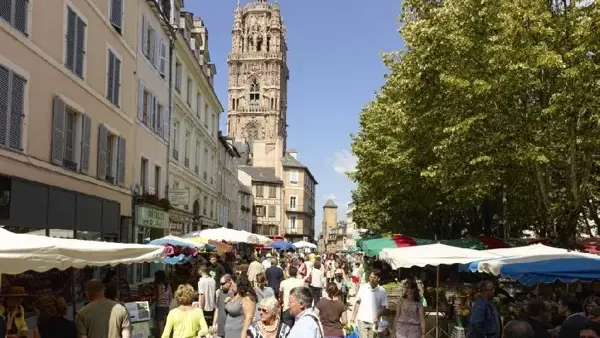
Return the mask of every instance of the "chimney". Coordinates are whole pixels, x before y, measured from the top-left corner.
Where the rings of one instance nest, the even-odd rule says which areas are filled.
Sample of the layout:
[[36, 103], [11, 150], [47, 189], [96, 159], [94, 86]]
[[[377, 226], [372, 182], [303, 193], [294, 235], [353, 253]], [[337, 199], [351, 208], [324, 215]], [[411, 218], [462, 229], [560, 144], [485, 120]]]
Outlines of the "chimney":
[[293, 149], [289, 150], [290, 157], [291, 156], [295, 159], [297, 159], [297, 151], [296, 149]]

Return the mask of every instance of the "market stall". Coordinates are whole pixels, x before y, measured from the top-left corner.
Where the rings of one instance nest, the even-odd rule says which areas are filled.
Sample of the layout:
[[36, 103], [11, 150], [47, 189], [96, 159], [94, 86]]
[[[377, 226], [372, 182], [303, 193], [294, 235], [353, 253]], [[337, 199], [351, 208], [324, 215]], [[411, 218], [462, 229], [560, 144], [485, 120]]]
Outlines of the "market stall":
[[383, 249], [379, 255], [380, 259], [388, 263], [393, 269], [408, 268], [415, 266], [419, 267], [432, 266], [436, 267], [436, 290], [435, 295], [436, 299], [435, 318], [435, 325], [430, 331], [435, 330], [435, 338], [439, 337], [441, 331], [448, 335], [444, 330], [440, 328], [439, 319], [440, 309], [439, 266], [443, 265], [464, 264], [475, 261], [487, 260], [501, 257], [492, 253], [463, 248], [437, 243], [428, 245], [414, 246], [392, 249]]

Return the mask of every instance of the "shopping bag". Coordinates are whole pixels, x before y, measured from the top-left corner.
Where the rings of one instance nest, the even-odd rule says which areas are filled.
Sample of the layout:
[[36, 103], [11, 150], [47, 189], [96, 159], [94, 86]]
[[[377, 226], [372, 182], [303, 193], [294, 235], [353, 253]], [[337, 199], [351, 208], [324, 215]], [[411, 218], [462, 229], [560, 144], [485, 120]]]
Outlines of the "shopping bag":
[[346, 334], [345, 338], [360, 338], [359, 335], [358, 331], [358, 327], [355, 327], [353, 331], [349, 333]]

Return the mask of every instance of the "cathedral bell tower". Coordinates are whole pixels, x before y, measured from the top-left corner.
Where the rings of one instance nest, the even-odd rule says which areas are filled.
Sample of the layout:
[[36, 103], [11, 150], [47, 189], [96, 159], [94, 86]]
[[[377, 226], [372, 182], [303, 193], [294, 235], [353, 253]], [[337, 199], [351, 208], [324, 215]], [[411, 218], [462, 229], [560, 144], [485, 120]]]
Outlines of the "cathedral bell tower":
[[280, 13], [279, 5], [263, 0], [255, 0], [242, 8], [238, 3], [235, 13], [232, 34], [232, 50], [228, 57], [229, 81], [227, 134], [236, 140], [249, 142], [253, 151], [253, 166], [275, 168], [277, 176], [281, 175], [281, 160], [286, 148], [286, 136], [287, 85], [289, 74], [286, 62], [286, 51], [285, 28]]

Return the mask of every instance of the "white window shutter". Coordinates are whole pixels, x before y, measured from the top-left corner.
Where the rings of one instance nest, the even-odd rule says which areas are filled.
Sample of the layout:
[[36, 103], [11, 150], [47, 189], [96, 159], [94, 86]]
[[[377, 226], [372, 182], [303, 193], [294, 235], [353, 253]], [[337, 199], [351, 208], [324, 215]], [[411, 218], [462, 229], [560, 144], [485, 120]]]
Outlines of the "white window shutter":
[[138, 81], [138, 119], [143, 122], [143, 101], [144, 85], [143, 81], [141, 79], [139, 80]]
[[165, 107], [163, 115], [163, 139], [168, 142], [169, 142], [170, 138], [170, 110], [166, 107]]
[[167, 53], [165, 41], [161, 39], [160, 43], [159, 58], [159, 73], [164, 76], [165, 75], [166, 67], [166, 53]]
[[59, 97], [55, 96], [53, 100], [53, 115], [51, 149], [51, 155], [52, 163], [57, 164], [55, 165], [63, 166], [63, 161], [65, 149], [65, 124], [66, 105], [64, 101]]
[[87, 115], [83, 114], [81, 115], [82, 127], [81, 152], [80, 169], [81, 173], [87, 174], [89, 170], [90, 145], [91, 133], [91, 119]]
[[125, 182], [126, 164], [126, 140], [120, 136], [118, 139], [117, 172], [117, 176], [116, 180], [117, 184], [123, 186]]
[[147, 48], [147, 38], [148, 32], [147, 27], [147, 23], [144, 16], [142, 16], [142, 34], [139, 35], [142, 37], [142, 41], [141, 45], [142, 47], [142, 51], [144, 55], [149, 56], [146, 54]]
[[153, 63], [155, 68], [159, 70], [160, 64], [160, 60], [161, 60], [160, 56], [160, 52], [161, 40], [159, 37], [159, 31], [156, 31], [154, 35], [154, 48], [153, 50], [154, 54]]

